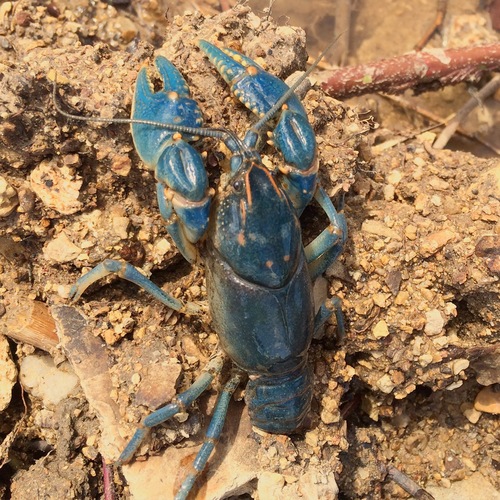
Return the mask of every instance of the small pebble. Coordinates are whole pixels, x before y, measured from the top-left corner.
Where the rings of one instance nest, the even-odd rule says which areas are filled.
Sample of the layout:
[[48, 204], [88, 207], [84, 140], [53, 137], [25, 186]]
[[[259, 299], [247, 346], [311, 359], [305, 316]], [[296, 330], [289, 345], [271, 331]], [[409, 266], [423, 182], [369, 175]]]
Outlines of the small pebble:
[[406, 238], [413, 241], [414, 240], [417, 238], [417, 228], [416, 226], [409, 224], [411, 225], [406, 226], [404, 231]]
[[17, 381], [17, 369], [11, 356], [10, 347], [6, 337], [0, 334], [0, 412], [4, 410], [10, 403], [12, 394], [12, 389]]
[[433, 360], [433, 359], [432, 355], [428, 354], [424, 354], [418, 357], [419, 361], [419, 362], [422, 367], [425, 367], [429, 365]]
[[114, 233], [121, 239], [128, 239], [128, 232], [127, 232], [130, 222], [129, 218], [124, 216], [114, 216], [112, 219], [112, 225]]
[[19, 200], [19, 205], [18, 212], [23, 213], [28, 213], [32, 212], [35, 206], [35, 196], [33, 192], [29, 189], [25, 188], [21, 188], [18, 192]]
[[425, 257], [428, 257], [434, 254], [440, 250], [448, 243], [456, 239], [456, 234], [452, 231], [448, 229], [444, 229], [430, 234], [426, 236], [421, 239], [420, 248], [420, 254]]
[[372, 333], [375, 338], [378, 339], [386, 337], [389, 335], [389, 330], [387, 324], [384, 320], [380, 320], [374, 327]]
[[384, 308], [387, 306], [387, 300], [390, 296], [390, 294], [379, 293], [375, 293], [372, 298], [375, 305], [379, 307]]
[[0, 217], [5, 217], [9, 215], [15, 209], [18, 204], [18, 198], [16, 190], [10, 185], [4, 177], [0, 176]]
[[319, 435], [318, 430], [316, 429], [311, 431], [310, 431], [305, 434], [305, 442], [310, 446], [314, 448], [318, 445]]
[[437, 207], [443, 206], [442, 205], [442, 198], [438, 195], [433, 195], [430, 200], [433, 205]]
[[421, 157], [415, 157], [414, 159], [413, 157], [413, 162], [417, 167], [421, 167], [422, 168], [426, 166], [426, 161]]
[[277, 455], [277, 451], [276, 447], [272, 446], [270, 446], [267, 451], [267, 455], [271, 458], [275, 457]]
[[478, 394], [474, 402], [474, 408], [478, 411], [485, 412], [493, 414], [500, 414], [500, 384], [494, 384], [489, 386], [482, 389]]
[[283, 488], [285, 484], [285, 479], [283, 475], [277, 473], [269, 472], [263, 472], [260, 476], [257, 484], [257, 488], [258, 496], [260, 500], [274, 500], [281, 497], [281, 493]]
[[69, 215], [78, 212], [82, 207], [82, 203], [78, 200], [83, 182], [81, 178], [74, 175], [68, 167], [61, 167], [54, 161], [43, 161], [30, 173], [31, 188], [46, 206], [55, 210], [62, 214]]
[[84, 446], [81, 451], [84, 456], [90, 460], [94, 460], [98, 457], [98, 452], [96, 448], [91, 446]]
[[117, 155], [119, 154], [113, 156], [111, 164], [111, 169], [114, 173], [123, 177], [127, 177], [131, 169], [132, 165], [129, 155]]
[[441, 333], [443, 329], [445, 324], [445, 320], [439, 310], [434, 309], [425, 313], [426, 321], [424, 331], [427, 335], [432, 336], [437, 335]]
[[436, 190], [443, 191], [448, 191], [450, 188], [450, 184], [446, 181], [437, 177], [432, 177], [429, 181], [429, 185]]
[[446, 390], [451, 391], [459, 388], [463, 385], [463, 381], [461, 380], [457, 380], [459, 381], [454, 382], [446, 387]]
[[363, 222], [361, 229], [362, 231], [379, 236], [382, 236], [394, 239], [399, 240], [401, 239], [400, 235], [395, 231], [389, 228], [387, 225], [380, 221], [376, 220], [368, 219]]
[[457, 375], [462, 371], [468, 368], [470, 363], [467, 359], [458, 359], [452, 362], [452, 370], [454, 375]]
[[151, 254], [153, 258], [154, 262], [160, 262], [164, 261], [165, 255], [169, 253], [173, 249], [171, 244], [166, 238], [162, 238], [154, 242]]
[[423, 193], [419, 193], [416, 197], [414, 202], [416, 211], [422, 213], [423, 216], [428, 215], [429, 211], [429, 210], [427, 206], [429, 201], [429, 197], [425, 194]]
[[387, 394], [391, 393], [395, 386], [394, 382], [393, 382], [388, 374], [384, 374], [376, 383], [377, 387], [383, 392]]
[[402, 174], [400, 170], [392, 170], [387, 176], [387, 182], [391, 185], [395, 186], [396, 185], [400, 182], [402, 178]]
[[24, 389], [31, 394], [42, 399], [45, 405], [50, 406], [54, 406], [77, 390], [79, 386], [79, 380], [73, 371], [70, 365], [66, 362], [56, 367], [53, 360], [50, 356], [36, 355], [31, 355], [26, 357], [21, 361], [20, 370], [20, 380]]
[[47, 260], [62, 263], [71, 262], [75, 260], [81, 252], [81, 248], [74, 244], [68, 237], [65, 232], [61, 232], [57, 237], [50, 241], [45, 247], [43, 251], [44, 257]]
[[398, 305], [403, 305], [407, 303], [409, 299], [409, 294], [407, 291], [403, 290], [397, 294], [397, 295], [394, 301], [395, 304]]
[[387, 184], [389, 185], [385, 185], [383, 189], [384, 198], [386, 201], [390, 201], [394, 200], [395, 194], [395, 189], [393, 185], [391, 184]]

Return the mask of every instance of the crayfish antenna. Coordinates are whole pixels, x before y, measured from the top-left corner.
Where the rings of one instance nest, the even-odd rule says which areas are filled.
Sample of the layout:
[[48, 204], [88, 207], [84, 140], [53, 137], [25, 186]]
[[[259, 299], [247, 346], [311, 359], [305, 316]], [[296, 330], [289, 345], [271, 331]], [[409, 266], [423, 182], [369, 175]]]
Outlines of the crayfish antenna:
[[80, 116], [64, 111], [58, 103], [57, 98], [57, 92], [58, 84], [57, 77], [58, 77], [57, 73], [54, 69], [54, 75], [52, 97], [54, 107], [58, 113], [65, 117], [69, 119], [81, 121], [85, 122], [102, 123], [121, 123], [130, 124], [132, 119], [122, 118], [113, 118], [91, 117]]
[[235, 150], [239, 150], [243, 156], [248, 156], [249, 152], [247, 147], [236, 134], [229, 130], [221, 127], [203, 128], [184, 126], [149, 120], [126, 118], [85, 117], [66, 112], [61, 107], [58, 102], [57, 87], [58, 89], [57, 73], [54, 69], [54, 77], [52, 95], [53, 104], [56, 111], [63, 116], [69, 119], [85, 122], [115, 124], [140, 124], [169, 130], [183, 134], [195, 135], [229, 141], [233, 146]]

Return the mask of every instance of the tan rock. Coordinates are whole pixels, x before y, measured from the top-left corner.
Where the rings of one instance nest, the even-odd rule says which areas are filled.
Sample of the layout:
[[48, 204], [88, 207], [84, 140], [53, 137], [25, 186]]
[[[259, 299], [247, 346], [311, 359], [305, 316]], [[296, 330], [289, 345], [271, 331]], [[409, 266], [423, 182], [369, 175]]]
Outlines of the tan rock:
[[474, 402], [474, 408], [479, 411], [484, 412], [495, 414], [500, 414], [500, 387], [497, 383], [484, 388], [478, 393]]
[[65, 166], [61, 167], [54, 161], [42, 161], [30, 174], [31, 188], [46, 206], [66, 215], [76, 213], [82, 208], [82, 204], [78, 199], [81, 187], [83, 182], [81, 178], [73, 174], [71, 169]]
[[377, 339], [383, 338], [388, 336], [389, 334], [389, 330], [387, 324], [384, 320], [380, 320], [374, 327], [372, 331], [373, 336]]
[[17, 192], [7, 181], [4, 177], [0, 176], [0, 217], [5, 217], [9, 215], [15, 208], [19, 204]]
[[441, 333], [443, 329], [445, 324], [445, 320], [439, 310], [434, 309], [425, 313], [426, 321], [424, 329], [424, 332], [428, 335], [432, 336], [437, 335]]
[[9, 404], [11, 400], [12, 387], [13, 387], [17, 380], [17, 369], [11, 357], [9, 344], [6, 338], [2, 335], [0, 335], [0, 412], [4, 410]]
[[387, 225], [380, 221], [370, 219], [363, 221], [362, 227], [362, 231], [379, 236], [387, 237], [393, 239], [400, 240], [401, 236], [395, 231], [389, 228]]
[[420, 254], [424, 257], [428, 257], [436, 253], [444, 247], [448, 242], [455, 240], [457, 235], [452, 231], [448, 229], [444, 229], [430, 234], [422, 238], [420, 244]]
[[44, 248], [43, 252], [45, 259], [60, 263], [70, 262], [75, 260], [81, 252], [81, 248], [74, 244], [69, 238], [65, 232], [61, 232], [58, 236], [49, 242]]
[[257, 486], [258, 495], [260, 500], [273, 500], [279, 497], [283, 488], [285, 483], [285, 479], [283, 475], [277, 473], [269, 472], [264, 472], [260, 475]]

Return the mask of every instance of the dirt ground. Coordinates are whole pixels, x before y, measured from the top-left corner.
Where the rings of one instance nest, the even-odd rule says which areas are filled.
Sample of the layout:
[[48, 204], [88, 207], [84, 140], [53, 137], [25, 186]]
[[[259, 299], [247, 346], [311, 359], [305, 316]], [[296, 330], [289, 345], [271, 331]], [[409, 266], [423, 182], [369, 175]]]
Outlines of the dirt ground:
[[[157, 206], [154, 177], [137, 158], [127, 125], [72, 122], [54, 111], [52, 85], [57, 70], [61, 105], [69, 112], [84, 116], [129, 117], [136, 73], [161, 53], [181, 70], [209, 126], [223, 126], [242, 135], [255, 120], [229, 93], [224, 83], [195, 45], [200, 38], [239, 49], [282, 79], [306, 67], [307, 49], [313, 56], [328, 43], [335, 18], [329, 1], [275, 3], [270, 17], [266, 3], [252, 2], [218, 15], [220, 2], [135, 2], [126, 6], [84, 0], [47, 3], [24, 0], [0, 4], [0, 334], [0, 384], [0, 498], [102, 498], [105, 494], [103, 461], [113, 463], [143, 416], [162, 405], [191, 384], [218, 345], [207, 308], [203, 267], [186, 264], [167, 235]], [[271, 436], [252, 430], [240, 389], [231, 403], [224, 433], [197, 488], [198, 498], [409, 498], [402, 488], [386, 476], [391, 464], [441, 499], [456, 486], [470, 498], [500, 498], [498, 425], [499, 391], [500, 161], [487, 144], [500, 147], [499, 93], [464, 123], [465, 134], [444, 150], [433, 150], [429, 120], [411, 108], [416, 104], [444, 117], [458, 109], [481, 83], [474, 86], [463, 84], [416, 97], [408, 93], [398, 103], [376, 94], [340, 103], [313, 85], [303, 100], [318, 138], [321, 183], [335, 201], [344, 190], [349, 236], [343, 255], [316, 285], [318, 296], [339, 296], [346, 319], [346, 334], [340, 339], [333, 319], [313, 342], [309, 355], [315, 374], [313, 405], [305, 430], [292, 436]], [[199, 448], [221, 381], [217, 381], [190, 411], [155, 429], [138, 452], [139, 460], [112, 473], [117, 498], [168, 499]], [[353, 12], [348, 63], [353, 64], [410, 51], [435, 17], [436, 2], [358, 1]], [[110, 277], [91, 287], [77, 303], [68, 303], [69, 289], [79, 276], [106, 258], [124, 259], [139, 267], [170, 294], [201, 306], [201, 314], [189, 317], [170, 311], [128, 283]], [[429, 42], [432, 47], [498, 40], [482, 4], [472, 0], [450, 4], [444, 29]], [[227, 168], [227, 151], [216, 140], [202, 140], [199, 146], [205, 155], [211, 186], [217, 187], [221, 169]], [[311, 205], [302, 216], [304, 239], [308, 242], [328, 224], [319, 206]], [[280, 157], [268, 146], [263, 151], [265, 164], [279, 165]]]

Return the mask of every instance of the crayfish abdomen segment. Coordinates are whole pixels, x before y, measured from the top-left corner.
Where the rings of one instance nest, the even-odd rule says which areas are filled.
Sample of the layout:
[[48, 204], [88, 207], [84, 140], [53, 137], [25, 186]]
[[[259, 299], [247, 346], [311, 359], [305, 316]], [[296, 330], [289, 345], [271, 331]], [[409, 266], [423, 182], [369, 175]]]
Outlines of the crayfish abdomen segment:
[[251, 378], [247, 384], [245, 398], [253, 425], [267, 432], [281, 434], [289, 434], [298, 430], [302, 424], [310, 408], [312, 398], [313, 378], [310, 366], [306, 363], [294, 372], [280, 376]]

